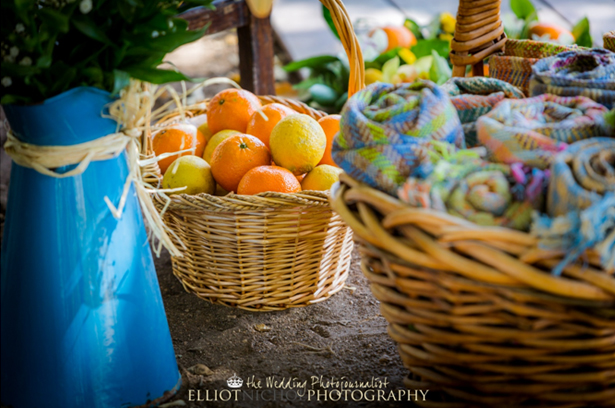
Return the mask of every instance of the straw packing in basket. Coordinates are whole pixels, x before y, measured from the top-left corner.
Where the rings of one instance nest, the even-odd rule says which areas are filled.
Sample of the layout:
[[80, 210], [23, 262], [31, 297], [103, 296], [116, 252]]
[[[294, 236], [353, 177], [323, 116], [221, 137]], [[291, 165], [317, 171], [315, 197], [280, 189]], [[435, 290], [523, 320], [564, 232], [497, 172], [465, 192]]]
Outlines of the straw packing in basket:
[[530, 95], [535, 96], [547, 93], [562, 96], [584, 96], [594, 100], [609, 108], [615, 107], [615, 53], [602, 49], [590, 49], [564, 52], [552, 57], [540, 60], [532, 68], [532, 75], [530, 83]]
[[508, 83], [494, 78], [474, 77], [470, 78], [458, 77], [454, 77], [441, 86], [449, 93], [452, 102], [456, 109], [464, 130], [466, 146], [472, 147], [477, 145], [476, 120], [481, 116], [486, 114], [492, 110], [494, 106], [505, 98], [514, 99], [524, 98], [525, 96], [519, 89]]
[[508, 164], [518, 162], [543, 169], [549, 166], [555, 154], [565, 149], [568, 144], [579, 140], [604, 135], [604, 116], [607, 111], [605, 107], [585, 97], [561, 97], [545, 94], [536, 97], [516, 100], [503, 100], [490, 112], [477, 120], [477, 129], [479, 142], [488, 149], [490, 160]]
[[460, 147], [464, 146], [463, 131], [458, 115], [446, 92], [431, 81], [418, 81], [412, 84], [393, 85], [381, 83], [376, 83], [360, 91], [347, 102], [342, 111], [342, 130], [334, 140], [332, 148], [333, 160], [352, 177], [380, 190], [395, 194], [398, 188], [409, 176], [421, 174], [430, 165], [425, 147], [432, 139], [448, 142]]

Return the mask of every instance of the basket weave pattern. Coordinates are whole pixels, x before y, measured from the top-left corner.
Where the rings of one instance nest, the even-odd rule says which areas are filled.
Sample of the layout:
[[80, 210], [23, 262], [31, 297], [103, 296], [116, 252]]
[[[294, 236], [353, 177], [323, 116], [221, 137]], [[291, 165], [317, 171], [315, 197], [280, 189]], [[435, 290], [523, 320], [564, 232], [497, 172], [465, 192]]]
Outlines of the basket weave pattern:
[[615, 52], [615, 30], [614, 30], [604, 34], [603, 38], [603, 42], [604, 48], [605, 48], [611, 51]]
[[595, 254], [589, 250], [584, 263], [567, 266], [561, 278], [547, 273], [566, 254], [538, 249], [534, 238], [528, 234], [504, 228], [482, 227], [465, 220], [432, 210], [413, 208], [394, 198], [353, 180], [344, 174], [341, 186], [332, 193], [332, 206], [353, 229], [361, 256], [363, 273], [371, 282], [372, 293], [381, 302], [381, 312], [389, 323], [388, 333], [397, 342], [404, 365], [413, 373], [404, 383], [411, 389], [423, 388], [442, 392], [440, 403], [432, 398], [423, 404], [432, 407], [490, 407], [513, 406], [570, 407], [613, 406], [615, 399], [615, 277], [601, 270]]

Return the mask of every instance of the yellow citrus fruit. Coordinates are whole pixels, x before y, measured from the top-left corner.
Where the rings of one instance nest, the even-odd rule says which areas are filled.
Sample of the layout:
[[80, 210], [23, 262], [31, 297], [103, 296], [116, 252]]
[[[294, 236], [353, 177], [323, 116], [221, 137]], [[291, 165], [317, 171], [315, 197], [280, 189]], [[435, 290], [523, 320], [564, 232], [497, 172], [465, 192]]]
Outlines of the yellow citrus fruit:
[[327, 142], [327, 138], [324, 131], [318, 122], [309, 116], [304, 114], [293, 114], [282, 119], [272, 130], [269, 143], [273, 160], [276, 164], [289, 170], [295, 175], [300, 175], [311, 171], [320, 161], [325, 153]]
[[205, 144], [209, 141], [213, 135], [207, 123], [207, 114], [201, 114], [203, 115], [196, 116], [188, 120], [192, 125], [196, 126], [198, 130], [202, 133], [205, 138]]
[[306, 175], [301, 184], [303, 190], [311, 190], [322, 191], [329, 190], [333, 184], [339, 180], [339, 175], [344, 172], [340, 168], [325, 164], [317, 166], [317, 167]]
[[369, 68], [365, 70], [365, 85], [369, 85], [376, 82], [381, 82], [382, 80], [383, 75], [381, 71], [375, 68]]
[[163, 178], [162, 184], [164, 189], [170, 189], [187, 187], [183, 190], [168, 194], [187, 194], [192, 195], [201, 193], [212, 194], [216, 191], [216, 183], [213, 177], [209, 164], [199, 157], [195, 156], [182, 156], [174, 161], [169, 167]]
[[203, 154], [203, 158], [206, 162], [210, 164], [213, 153], [216, 148], [221, 142], [230, 137], [236, 135], [240, 135], [243, 133], [233, 130], [223, 130], [213, 135], [209, 141], [206, 146]]

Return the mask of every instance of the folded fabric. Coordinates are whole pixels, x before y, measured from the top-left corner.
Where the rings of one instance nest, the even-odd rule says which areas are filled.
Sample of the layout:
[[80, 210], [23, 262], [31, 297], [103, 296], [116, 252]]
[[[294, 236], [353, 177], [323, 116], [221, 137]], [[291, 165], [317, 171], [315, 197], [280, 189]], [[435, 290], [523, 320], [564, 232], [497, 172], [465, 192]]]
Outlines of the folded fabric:
[[516, 40], [508, 38], [506, 42], [503, 54], [495, 54], [490, 57], [489, 62], [489, 73], [490, 77], [496, 78], [507, 82], [519, 88], [527, 95], [529, 95], [529, 85], [532, 72], [532, 66], [541, 59], [555, 55], [563, 52], [582, 48], [575, 45], [567, 46], [545, 42], [529, 40]]
[[533, 169], [517, 164], [511, 166], [486, 162], [479, 158], [465, 157], [463, 156], [455, 160], [438, 160], [432, 173], [424, 179], [410, 177], [398, 191], [398, 197], [412, 206], [437, 209], [459, 217], [467, 219], [480, 225], [501, 226], [522, 230], [528, 230], [533, 210], [540, 209], [548, 179], [548, 173], [537, 169]]
[[539, 61], [533, 65], [530, 83], [530, 97], [548, 93], [561, 96], [585, 96], [610, 108], [615, 105], [615, 53], [601, 48], [596, 49], [568, 51]]
[[503, 100], [492, 111], [477, 120], [477, 132], [479, 141], [487, 150], [491, 161], [510, 164], [517, 162], [544, 169], [549, 166], [555, 154], [565, 149], [569, 143], [588, 138], [603, 135], [604, 114], [608, 111], [604, 106], [586, 97], [561, 97], [547, 94], [536, 97], [516, 100]]
[[615, 194], [609, 193], [582, 211], [572, 211], [564, 215], [552, 218], [546, 215], [541, 216], [535, 213], [530, 233], [538, 238], [539, 246], [544, 248], [564, 251], [566, 255], [562, 261], [552, 272], [556, 275], [560, 275], [565, 267], [579, 258], [587, 248], [592, 248], [599, 254], [601, 265], [609, 274], [615, 272]]
[[486, 114], [491, 111], [496, 104], [506, 98], [518, 99], [526, 97], [521, 90], [506, 82], [494, 78], [476, 77], [467, 78], [461, 77], [454, 77], [441, 86], [449, 93], [452, 102], [456, 109], [464, 130], [466, 146], [473, 147], [477, 145], [476, 124], [476, 120], [481, 116]]
[[603, 137], [596, 137], [571, 144], [567, 149], [556, 156], [551, 167], [552, 174], [549, 186], [547, 200], [547, 210], [549, 215], [553, 217], [567, 214], [572, 211], [578, 211], [583, 210], [600, 201], [607, 192], [615, 192], [615, 139]]
[[454, 144], [459, 147], [464, 146], [463, 131], [457, 113], [447, 93], [431, 81], [418, 81], [414, 83], [395, 85], [380, 83], [373, 84], [352, 96], [343, 108], [341, 115], [341, 130], [335, 138], [332, 147], [332, 155], [335, 162], [353, 178], [395, 196], [398, 187], [411, 175], [423, 174], [431, 164], [426, 146], [430, 141], [437, 140]]

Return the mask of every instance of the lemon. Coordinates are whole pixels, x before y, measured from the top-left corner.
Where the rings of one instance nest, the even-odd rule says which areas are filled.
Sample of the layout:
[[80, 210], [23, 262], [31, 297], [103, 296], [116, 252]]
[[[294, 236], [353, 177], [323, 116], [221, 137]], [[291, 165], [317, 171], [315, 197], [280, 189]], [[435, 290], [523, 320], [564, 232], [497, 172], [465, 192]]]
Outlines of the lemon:
[[221, 142], [227, 138], [242, 133], [234, 130], [222, 130], [213, 135], [207, 144], [204, 151], [203, 155], [203, 159], [208, 163], [210, 163], [213, 153], [215, 149]]
[[324, 130], [316, 120], [305, 114], [293, 114], [282, 119], [273, 129], [270, 136], [270, 148], [273, 160], [276, 164], [289, 170], [295, 175], [300, 175], [311, 171], [321, 160], [326, 150], [327, 140]]
[[369, 85], [373, 83], [382, 81], [383, 75], [381, 71], [375, 68], [369, 68], [365, 70], [365, 85]]
[[205, 137], [205, 144], [209, 141], [213, 135], [207, 124], [207, 114], [202, 114], [189, 119], [188, 122], [195, 126]]
[[302, 190], [313, 190], [322, 191], [329, 190], [333, 184], [339, 180], [339, 176], [344, 170], [334, 166], [324, 164], [318, 166], [306, 175], [301, 184], [302, 186]]
[[204, 160], [197, 156], [188, 155], [180, 157], [173, 162], [165, 173], [162, 182], [163, 188], [170, 189], [187, 187], [183, 190], [168, 194], [187, 194], [192, 195], [202, 193], [213, 194], [216, 189], [216, 183], [213, 177], [209, 164]]

